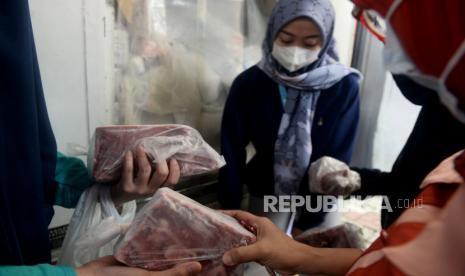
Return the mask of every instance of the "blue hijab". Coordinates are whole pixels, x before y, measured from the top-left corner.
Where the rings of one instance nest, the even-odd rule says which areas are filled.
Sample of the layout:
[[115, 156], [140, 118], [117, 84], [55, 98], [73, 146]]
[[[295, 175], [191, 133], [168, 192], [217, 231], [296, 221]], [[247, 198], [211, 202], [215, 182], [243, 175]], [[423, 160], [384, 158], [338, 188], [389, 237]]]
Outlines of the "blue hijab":
[[[314, 115], [319, 96], [321, 91], [329, 88], [337, 83], [343, 78], [350, 74], [360, 75], [359, 72], [336, 61], [337, 54], [334, 48], [335, 42], [333, 36], [335, 13], [329, 0], [279, 0], [274, 8], [269, 22], [266, 36], [262, 47], [263, 53], [262, 59], [258, 65], [266, 74], [276, 82], [287, 89], [287, 97], [275, 147], [274, 161], [275, 195], [286, 195], [297, 194], [301, 182], [308, 168], [312, 152], [311, 132]], [[283, 27], [297, 18], [307, 18], [313, 21], [319, 28], [322, 35], [323, 46], [317, 61], [298, 72], [298, 75], [290, 75], [277, 62], [272, 56], [272, 47], [277, 36]]]
[[47, 113], [37, 60], [29, 11], [27, 0], [1, 0], [0, 5], [0, 66], [1, 70], [0, 79], [0, 259], [0, 265], [29, 265], [50, 262], [50, 249], [48, 237], [48, 227], [53, 211], [52, 206], [55, 190], [54, 173], [56, 162], [56, 144]]

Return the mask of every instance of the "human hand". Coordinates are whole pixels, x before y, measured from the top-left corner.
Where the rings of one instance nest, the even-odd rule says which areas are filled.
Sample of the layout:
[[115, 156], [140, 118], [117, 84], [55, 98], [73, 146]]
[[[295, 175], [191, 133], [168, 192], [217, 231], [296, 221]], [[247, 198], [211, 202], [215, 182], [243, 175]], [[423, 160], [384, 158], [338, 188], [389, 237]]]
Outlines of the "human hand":
[[[179, 165], [176, 160], [172, 159], [167, 162], [165, 161], [159, 162], [155, 164], [155, 168], [153, 168], [142, 147], [138, 147], [136, 150], [136, 156], [135, 160], [131, 151], [129, 151], [125, 154], [122, 171], [122, 176], [119, 182], [112, 187], [111, 192], [112, 198], [116, 205], [136, 199], [148, 197], [152, 195], [161, 187], [173, 187], [179, 181], [180, 175], [180, 170]], [[134, 163], [136, 163], [138, 169], [136, 174], [134, 170]]]
[[235, 218], [245, 226], [255, 230], [257, 237], [257, 241], [250, 245], [232, 249], [225, 253], [223, 257], [223, 261], [225, 265], [232, 266], [248, 262], [256, 262], [268, 268], [274, 269], [282, 274], [294, 274], [299, 272], [299, 261], [302, 255], [306, 255], [308, 250], [311, 248], [295, 241], [284, 233], [267, 218], [263, 217], [258, 217], [245, 211], [222, 211], [226, 214]]
[[310, 192], [336, 196], [347, 196], [361, 187], [361, 180], [360, 176], [357, 172], [353, 171], [344, 163], [334, 158], [325, 156], [312, 163], [309, 170], [309, 186]]
[[186, 263], [178, 265], [171, 269], [163, 271], [149, 271], [139, 268], [135, 268], [126, 266], [120, 263], [112, 256], [106, 256], [92, 262], [88, 263], [83, 266], [76, 269], [77, 276], [97, 276], [101, 275], [120, 276], [187, 276], [191, 276], [200, 275], [201, 269], [201, 264], [197, 262]]

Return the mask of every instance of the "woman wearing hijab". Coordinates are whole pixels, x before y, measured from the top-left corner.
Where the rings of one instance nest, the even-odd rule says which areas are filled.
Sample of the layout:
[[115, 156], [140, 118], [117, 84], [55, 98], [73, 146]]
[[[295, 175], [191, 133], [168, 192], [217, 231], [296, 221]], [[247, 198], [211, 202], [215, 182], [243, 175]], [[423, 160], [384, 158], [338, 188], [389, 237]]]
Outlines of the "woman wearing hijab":
[[[272, 269], [294, 274], [299, 273], [314, 275], [419, 275], [423, 276], [444, 275], [465, 275], [465, 221], [463, 215], [465, 211], [465, 149], [447, 158], [428, 174], [419, 187], [422, 191], [396, 221], [385, 230], [381, 231], [379, 238], [364, 252], [357, 249], [315, 248], [299, 243], [284, 234], [265, 218], [260, 218], [242, 211], [230, 211], [229, 214], [254, 227], [258, 234], [257, 243], [231, 250], [223, 256], [223, 261], [230, 265], [253, 261], [258, 262]], [[389, 28], [385, 51], [397, 50], [398, 58], [394, 60], [385, 60], [392, 70], [398, 66], [408, 64], [409, 69], [402, 72], [396, 71], [435, 91], [442, 103], [455, 118], [465, 124], [465, 83], [463, 79], [465, 72], [465, 22], [462, 17], [465, 4], [462, 0], [449, 0], [446, 5], [442, 0], [398, 0], [394, 1], [360, 0], [352, 1], [363, 9], [372, 9], [387, 19]], [[438, 34], [438, 39], [430, 40], [431, 32]], [[438, 52], [433, 58], [430, 53], [434, 51]]]
[[[349, 162], [351, 157], [359, 114], [359, 86], [360, 76], [358, 72], [341, 64], [334, 59], [335, 55], [333, 32], [335, 16], [334, 10], [329, 0], [281, 0], [276, 5], [270, 18], [266, 35], [262, 48], [263, 56], [259, 63], [238, 76], [233, 83], [225, 107], [222, 124], [222, 152], [228, 164], [220, 172], [219, 200], [223, 207], [229, 209], [240, 207], [242, 196], [242, 184], [247, 184], [250, 197], [250, 205], [263, 209], [263, 195], [308, 195], [307, 172], [310, 163], [325, 155]], [[324, 215], [316, 213], [310, 216], [302, 215], [298, 227], [307, 228], [322, 221]], [[250, 143], [255, 147], [256, 154], [246, 166], [246, 146]]]
[[[73, 189], [73, 185], [88, 185], [88, 176], [82, 173], [82, 164], [69, 160], [62, 160], [57, 167], [57, 149], [47, 112], [43, 93], [33, 36], [32, 28], [27, 0], [0, 0], [0, 67], [3, 71], [0, 75], [0, 170], [0, 275], [151, 275], [196, 275], [200, 270], [200, 263], [191, 263], [163, 272], [150, 272], [140, 269], [124, 267], [111, 257], [103, 258], [77, 269], [63, 266], [50, 266], [51, 260], [48, 227], [52, 217], [54, 204], [71, 205], [75, 204], [82, 190]], [[166, 163], [156, 168], [164, 173], [156, 172], [150, 178], [150, 164], [147, 177], [133, 175], [132, 162], [136, 161], [140, 165], [146, 166], [148, 161], [144, 153], [139, 151], [134, 159], [130, 152], [126, 155], [125, 164], [127, 177], [114, 187], [112, 197], [116, 203], [133, 199], [136, 195], [147, 194], [148, 190], [167, 184], [174, 184], [179, 177], [179, 168], [173, 163], [168, 167]], [[68, 185], [70, 178], [78, 179], [83, 183]], [[59, 154], [59, 159], [65, 158]]]

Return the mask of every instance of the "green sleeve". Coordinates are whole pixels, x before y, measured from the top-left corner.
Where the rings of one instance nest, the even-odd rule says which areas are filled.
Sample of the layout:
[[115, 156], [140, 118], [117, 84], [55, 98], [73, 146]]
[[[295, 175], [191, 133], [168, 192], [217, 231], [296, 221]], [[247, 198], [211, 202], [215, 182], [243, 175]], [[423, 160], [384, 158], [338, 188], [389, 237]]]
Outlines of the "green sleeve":
[[9, 276], [13, 275], [18, 276], [78, 276], [73, 268], [65, 266], [54, 266], [47, 264], [40, 264], [42, 265], [28, 266], [0, 266], [0, 276]]
[[74, 157], [68, 157], [59, 152], [57, 154], [57, 162], [55, 174], [55, 180], [58, 185], [55, 197], [55, 204], [67, 208], [74, 208], [84, 190], [91, 185], [92, 181], [88, 171], [82, 160]]

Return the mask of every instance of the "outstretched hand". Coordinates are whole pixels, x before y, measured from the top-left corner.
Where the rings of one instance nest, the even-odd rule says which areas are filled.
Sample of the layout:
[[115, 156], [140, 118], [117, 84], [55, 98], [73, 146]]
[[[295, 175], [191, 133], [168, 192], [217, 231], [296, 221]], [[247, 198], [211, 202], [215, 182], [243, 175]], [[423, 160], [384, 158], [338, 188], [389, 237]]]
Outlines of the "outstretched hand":
[[298, 273], [298, 263], [300, 259], [300, 252], [304, 245], [297, 242], [283, 232], [267, 218], [263, 217], [259, 217], [244, 211], [222, 211], [226, 214], [235, 218], [245, 226], [254, 230], [257, 237], [257, 241], [250, 245], [232, 249], [224, 254], [223, 261], [225, 265], [232, 266], [249, 262], [255, 262], [284, 274], [293, 273]]

